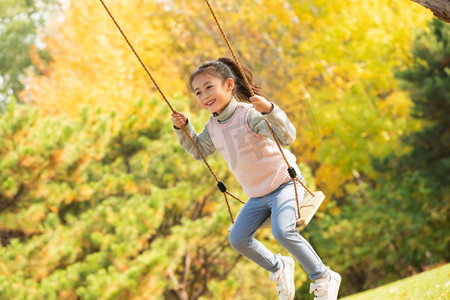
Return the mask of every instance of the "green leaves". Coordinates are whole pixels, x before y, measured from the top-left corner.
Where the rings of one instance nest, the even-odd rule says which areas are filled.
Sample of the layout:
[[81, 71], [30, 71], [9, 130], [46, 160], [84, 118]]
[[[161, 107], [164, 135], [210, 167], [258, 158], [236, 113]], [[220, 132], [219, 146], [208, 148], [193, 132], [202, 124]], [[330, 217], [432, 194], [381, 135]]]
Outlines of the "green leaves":
[[[23, 242], [13, 238], [4, 242], [9, 245], [1, 249], [0, 269], [5, 271], [7, 285], [0, 284], [0, 294], [7, 298], [27, 299], [27, 297], [53, 299], [72, 297], [118, 299], [139, 295], [141, 287], [144, 294], [152, 291], [151, 297], [159, 297], [170, 292], [174, 285], [167, 285], [169, 269], [174, 270], [174, 276], [186, 271], [186, 284], [198, 293], [208, 293], [197, 278], [201, 273], [205, 282], [215, 277], [219, 282], [235, 265], [231, 263], [238, 255], [231, 250], [218, 251], [217, 245], [224, 249], [227, 245], [228, 212], [207, 170], [180, 148], [164, 113], [155, 118], [142, 118], [146, 111], [159, 110], [157, 102], [137, 102], [129, 111], [130, 116], [118, 122], [118, 116], [85, 109], [76, 120], [65, 120], [60, 117], [38, 117], [33, 107], [10, 104], [5, 115], [0, 118], [3, 146], [0, 161], [2, 212], [0, 216], [0, 229], [23, 235]], [[205, 265], [199, 268], [194, 263], [183, 272], [183, 258], [187, 256]], [[227, 174], [225, 163], [217, 159], [212, 159], [218, 173]], [[230, 265], [220, 273], [221, 265]], [[230, 189], [237, 184], [229, 183]]]
[[1, 10], [0, 15], [0, 72], [1, 76], [0, 85], [0, 106], [1, 108], [10, 95], [14, 95], [16, 99], [19, 99], [19, 92], [23, 90], [24, 86], [24, 76], [28, 71], [40, 69], [36, 65], [38, 59], [43, 60], [47, 55], [43, 49], [38, 49], [38, 30], [43, 24], [44, 20], [44, 16], [56, 8], [55, 1], [50, 0], [40, 1], [37, 3], [33, 0], [20, 2], [8, 0], [1, 0], [0, 3]]
[[[265, 299], [274, 291], [264, 270], [244, 259], [228, 246], [228, 211], [211, 175], [201, 162], [194, 161], [179, 145], [173, 132], [169, 110], [99, 4], [72, 0], [58, 26], [51, 22], [48, 28], [58, 32], [41, 37], [47, 49], [30, 48], [36, 41], [34, 18], [23, 18], [28, 14], [39, 14], [31, 0], [20, 6], [10, 1], [2, 1], [8, 9], [0, 11], [0, 51], [2, 75], [18, 83], [32, 62], [39, 74], [27, 79], [26, 98], [36, 106], [26, 106], [11, 102], [0, 117], [0, 232], [4, 246], [0, 250], [0, 299], [172, 299], [186, 295], [190, 299]], [[242, 63], [252, 68], [270, 98], [286, 110], [297, 128], [298, 136], [293, 148], [309, 186], [326, 191], [327, 198], [316, 218], [303, 233], [328, 265], [343, 273], [353, 283], [342, 288], [344, 293], [355, 292], [380, 282], [407, 275], [407, 270], [418, 270], [443, 258], [448, 244], [445, 219], [448, 203], [441, 179], [448, 177], [447, 140], [444, 134], [448, 124], [436, 120], [436, 116], [447, 116], [443, 99], [448, 99], [447, 28], [437, 23], [426, 33], [420, 34], [413, 58], [409, 53], [415, 27], [423, 27], [428, 17], [412, 5], [386, 0], [376, 2], [275, 1], [216, 2], [217, 11]], [[210, 115], [198, 112], [197, 103], [188, 97], [187, 77], [202, 61], [228, 55], [213, 20], [201, 1], [144, 2], [111, 2], [109, 6], [175, 108], [188, 113], [193, 126], [200, 130]], [[207, 158], [219, 177], [233, 193], [245, 199], [241, 189], [219, 156]], [[405, 69], [412, 57], [414, 64], [402, 74], [412, 92], [415, 115], [423, 118], [419, 121], [410, 119], [411, 99], [398, 86], [392, 70]], [[260, 231], [257, 236], [274, 252], [285, 251], [274, 240], [269, 231]], [[307, 293], [307, 275], [298, 269], [295, 281], [299, 291]], [[3, 81], [7, 94], [19, 92], [23, 86], [11, 87], [13, 81]], [[242, 205], [230, 199], [232, 212], [236, 215]]]
[[[414, 118], [420, 118], [413, 129], [409, 129], [401, 138], [399, 147], [381, 159], [373, 156], [372, 161], [376, 176], [371, 186], [361, 182], [359, 187], [347, 201], [347, 205], [342, 208], [341, 214], [334, 219], [326, 217], [319, 223], [314, 223], [307, 228], [312, 231], [328, 230], [332, 234], [325, 234], [317, 242], [323, 247], [332, 243], [338, 244], [324, 255], [345, 269], [344, 276], [355, 279], [355, 286], [359, 289], [369, 288], [368, 281], [358, 279], [370, 276], [372, 282], [383, 283], [422, 271], [429, 265], [448, 260], [447, 249], [450, 241], [443, 229], [449, 227], [448, 215], [449, 209], [448, 162], [448, 130], [441, 130], [448, 127], [448, 105], [447, 88], [435, 82], [450, 82], [447, 73], [434, 70], [433, 59], [446, 60], [450, 54], [444, 51], [440, 45], [447, 44], [445, 32], [449, 26], [439, 21], [435, 20], [429, 24], [431, 30], [418, 33], [414, 50], [419, 47], [422, 51], [414, 51], [415, 55], [421, 54], [413, 60], [413, 65], [397, 75], [408, 81], [404, 86], [410, 88], [414, 105], [411, 110]], [[425, 38], [428, 50], [433, 49], [437, 51], [434, 55], [429, 55], [430, 51], [423, 51]]]

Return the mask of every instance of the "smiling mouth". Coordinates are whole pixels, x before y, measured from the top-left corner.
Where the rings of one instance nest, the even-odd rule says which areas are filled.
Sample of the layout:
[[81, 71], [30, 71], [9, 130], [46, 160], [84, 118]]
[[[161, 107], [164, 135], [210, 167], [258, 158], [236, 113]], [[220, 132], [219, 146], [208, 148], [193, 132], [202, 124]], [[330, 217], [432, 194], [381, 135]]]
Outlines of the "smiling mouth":
[[214, 104], [215, 102], [215, 100], [210, 100], [205, 103], [206, 106], [210, 106]]

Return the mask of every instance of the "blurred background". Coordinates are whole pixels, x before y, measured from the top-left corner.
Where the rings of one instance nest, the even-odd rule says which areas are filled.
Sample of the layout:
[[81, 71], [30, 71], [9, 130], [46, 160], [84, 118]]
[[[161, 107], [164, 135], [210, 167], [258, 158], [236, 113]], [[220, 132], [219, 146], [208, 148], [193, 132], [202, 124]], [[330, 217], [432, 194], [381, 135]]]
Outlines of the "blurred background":
[[[237, 254], [228, 244], [229, 215], [224, 200], [207, 168], [184, 152], [173, 133], [170, 111], [103, 8], [99, 1], [41, 0], [0, 0], [0, 299], [276, 299], [276, 293], [267, 272]], [[302, 233], [328, 265], [343, 276], [340, 297], [357, 293], [445, 264], [449, 261], [450, 87], [450, 24], [437, 20], [429, 10], [412, 1], [255, 0], [230, 1], [216, 0], [212, 3], [241, 63], [250, 68], [270, 99], [283, 108], [297, 128], [297, 138], [291, 149], [296, 155], [308, 187], [325, 192], [326, 199], [308, 227]], [[174, 108], [187, 114], [199, 133], [209, 116], [199, 108], [188, 86], [189, 75], [204, 61], [230, 55], [204, 1], [170, 0], [105, 1]], [[218, 154], [207, 159], [232, 193], [245, 200], [245, 195]], [[307, 274], [296, 264], [296, 299], [311, 299]], [[275, 253], [288, 254], [273, 238], [269, 229], [261, 229], [256, 236]], [[231, 201], [233, 214], [237, 215], [242, 204]]]

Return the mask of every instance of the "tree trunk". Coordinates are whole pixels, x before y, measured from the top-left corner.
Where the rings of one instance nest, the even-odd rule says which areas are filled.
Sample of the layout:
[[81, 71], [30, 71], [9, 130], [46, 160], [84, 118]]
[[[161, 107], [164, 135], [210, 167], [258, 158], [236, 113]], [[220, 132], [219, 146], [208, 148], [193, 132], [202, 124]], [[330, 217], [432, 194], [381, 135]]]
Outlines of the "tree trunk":
[[411, 0], [415, 2], [416, 2], [425, 7], [431, 10], [436, 17], [441, 20], [445, 22], [450, 23], [450, 0]]

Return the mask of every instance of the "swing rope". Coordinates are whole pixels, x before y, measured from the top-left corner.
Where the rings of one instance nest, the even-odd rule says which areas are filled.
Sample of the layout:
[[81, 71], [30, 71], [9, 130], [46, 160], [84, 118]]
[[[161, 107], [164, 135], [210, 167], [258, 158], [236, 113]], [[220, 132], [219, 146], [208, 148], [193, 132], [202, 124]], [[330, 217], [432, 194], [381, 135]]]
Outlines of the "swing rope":
[[[164, 94], [156, 81], [153, 77], [150, 72], [133, 46], [120, 26], [115, 19], [106, 5], [103, 0], [99, 0], [106, 11], [115, 25], [118, 29], [128, 45], [131, 49], [134, 54], [157, 89], [172, 112], [175, 113], [175, 111], [173, 107]], [[219, 179], [211, 167], [191, 136], [184, 125], [182, 128], [198, 152], [207, 167], [217, 182], [217, 186], [224, 196], [230, 216], [232, 224], [234, 224], [234, 220], [229, 203], [227, 196], [228, 195], [240, 202], [240, 203], [245, 204], [245, 202], [241, 200], [237, 197], [230, 193], [223, 182], [219, 180]]]
[[[295, 169], [290, 165], [283, 151], [279, 142], [274, 133], [268, 121], [264, 119], [267, 126], [272, 134], [273, 138], [277, 145], [280, 152], [288, 167], [288, 172], [292, 179], [293, 179], [296, 198], [298, 215], [299, 219], [301, 217], [300, 212], [300, 205], [299, 203], [296, 182], [297, 180], [314, 198], [314, 194], [304, 185], [302, 181], [297, 177]], [[236, 56], [234, 51], [220, 23], [219, 22], [217, 17], [209, 1], [210, 0], [204, 0], [208, 7], [221, 33], [223, 38], [227, 45], [239, 69], [252, 96], [256, 96], [251, 86], [248, 81], [247, 77], [239, 61]]]

